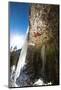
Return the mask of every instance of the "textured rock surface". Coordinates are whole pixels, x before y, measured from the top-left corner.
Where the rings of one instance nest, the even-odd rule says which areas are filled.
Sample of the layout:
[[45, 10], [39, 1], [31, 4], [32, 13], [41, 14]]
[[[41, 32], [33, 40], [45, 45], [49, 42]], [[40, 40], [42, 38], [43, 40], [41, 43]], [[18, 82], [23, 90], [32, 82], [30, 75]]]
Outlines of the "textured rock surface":
[[[36, 74], [39, 74], [41, 71], [41, 74], [44, 80], [46, 81], [50, 81], [54, 84], [58, 84], [59, 82], [59, 6], [57, 5], [45, 5], [41, 4], [43, 5], [37, 4], [32, 4], [30, 15], [29, 18], [30, 16], [30, 26], [29, 30], [30, 28], [29, 37], [29, 42], [31, 42], [35, 44], [35, 49], [37, 53], [36, 56], [35, 54], [34, 62], [35, 68], [37, 67], [36, 71], [35, 72], [39, 71], [38, 70], [40, 71]], [[39, 62], [40, 63], [40, 67], [38, 69], [39, 64], [37, 62]], [[41, 61], [42, 63], [42, 70], [41, 68]], [[36, 63], [36, 60], [37, 56], [38, 58]], [[39, 51], [40, 53], [39, 55], [38, 53]], [[39, 58], [40, 56], [41, 58], [41, 59]]]
[[[31, 11], [30, 16], [30, 35], [29, 33], [30, 37], [29, 35], [30, 39], [29, 38], [30, 42], [35, 43], [35, 44], [37, 47], [45, 43], [45, 45], [48, 41], [48, 44], [51, 39], [53, 40], [51, 41], [55, 40], [53, 41], [58, 40], [58, 24], [59, 24], [58, 20], [59, 16], [58, 17], [59, 11], [58, 9], [60, 8], [56, 5], [57, 6], [53, 5], [44, 5], [36, 4], [32, 4], [31, 10], [30, 13]], [[35, 37], [34, 37], [34, 32], [38, 32], [42, 35]]]

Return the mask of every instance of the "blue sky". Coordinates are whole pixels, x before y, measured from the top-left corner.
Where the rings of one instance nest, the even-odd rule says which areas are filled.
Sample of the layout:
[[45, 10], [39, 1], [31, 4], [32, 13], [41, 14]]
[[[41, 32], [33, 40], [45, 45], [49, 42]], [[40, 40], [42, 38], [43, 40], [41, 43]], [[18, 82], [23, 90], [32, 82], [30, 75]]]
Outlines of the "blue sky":
[[[11, 2], [9, 3], [9, 27], [10, 27], [10, 46], [13, 46], [13, 47], [16, 46], [16, 43], [17, 43], [18, 46], [18, 43], [20, 44], [21, 42], [19, 43], [19, 40], [21, 40], [23, 42], [24, 40], [21, 40], [21, 39], [24, 39], [25, 38], [24, 36], [25, 36], [28, 27], [29, 25], [29, 4], [28, 3], [17, 3], [17, 2]], [[20, 48], [22, 47], [20, 46]], [[13, 45], [15, 45], [13, 46]], [[16, 40], [15, 40], [16, 39]], [[18, 39], [18, 40], [17, 40]], [[16, 42], [17, 41], [17, 42]]]

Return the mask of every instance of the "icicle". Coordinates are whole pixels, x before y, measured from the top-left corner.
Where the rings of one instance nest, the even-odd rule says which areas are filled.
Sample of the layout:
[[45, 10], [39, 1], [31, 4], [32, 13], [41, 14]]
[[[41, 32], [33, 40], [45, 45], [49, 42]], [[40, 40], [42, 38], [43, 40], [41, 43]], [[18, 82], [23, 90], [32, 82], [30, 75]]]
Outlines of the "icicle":
[[41, 49], [41, 53], [42, 61], [42, 67], [41, 72], [43, 76], [44, 74], [45, 66], [46, 60], [46, 56], [45, 52], [46, 54], [45, 49], [45, 45], [43, 45]]
[[25, 62], [27, 51], [28, 43], [27, 38], [29, 30], [29, 26], [27, 29], [25, 40], [24, 44], [20, 53], [20, 55], [17, 67], [15, 75], [15, 81], [16, 83], [16, 79], [20, 76], [19, 75], [21, 72], [21, 70], [26, 63]]

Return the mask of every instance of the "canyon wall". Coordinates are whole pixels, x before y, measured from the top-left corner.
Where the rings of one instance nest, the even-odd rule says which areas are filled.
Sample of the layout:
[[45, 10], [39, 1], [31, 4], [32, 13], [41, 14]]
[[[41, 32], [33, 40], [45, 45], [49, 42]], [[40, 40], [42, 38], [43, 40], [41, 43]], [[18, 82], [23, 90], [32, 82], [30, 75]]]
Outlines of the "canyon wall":
[[[32, 60], [31, 61], [30, 59], [32, 56], [30, 56], [30, 57], [28, 61], [30, 60], [30, 61], [30, 62], [34, 62], [33, 65], [35, 69], [36, 67], [35, 72], [36, 74], [40, 73], [38, 74], [45, 79], [45, 80], [50, 81], [54, 84], [58, 84], [59, 80], [59, 6], [57, 5], [50, 5], [44, 4], [46, 5], [40, 4], [31, 4], [31, 6], [29, 14], [29, 38], [28, 36], [29, 40], [29, 43], [33, 43], [32, 44], [34, 47], [34, 55], [33, 53], [34, 57], [33, 55], [34, 59]], [[31, 51], [30, 53], [32, 53]], [[29, 55], [29, 52], [28, 53]]]

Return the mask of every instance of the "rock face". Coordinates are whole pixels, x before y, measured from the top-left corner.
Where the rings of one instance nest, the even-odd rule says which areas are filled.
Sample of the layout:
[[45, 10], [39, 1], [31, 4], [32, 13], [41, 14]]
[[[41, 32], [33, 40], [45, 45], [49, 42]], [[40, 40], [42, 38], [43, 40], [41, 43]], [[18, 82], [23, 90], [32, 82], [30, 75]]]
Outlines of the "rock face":
[[59, 6], [57, 5], [48, 5], [32, 4], [29, 17], [30, 18], [29, 21], [29, 27], [30, 25], [29, 32], [29, 42], [33, 43], [34, 45], [35, 43], [35, 51], [37, 52], [34, 52], [34, 56], [35, 58], [33, 60], [35, 68], [35, 73], [37, 73], [37, 75], [35, 76], [41, 77], [45, 80], [44, 81], [48, 82], [50, 81], [54, 84], [59, 84]]
[[53, 5], [44, 5], [36, 4], [32, 4], [31, 10], [30, 13], [30, 17], [29, 15], [30, 19], [29, 18], [30, 22], [29, 25], [30, 23], [30, 29], [29, 27], [30, 31], [29, 34], [30, 32], [29, 37], [30, 39], [29, 40], [30, 42], [35, 43], [36, 47], [39, 47], [40, 45], [43, 46], [41, 45], [45, 43], [46, 45], [48, 41], [48, 44], [52, 38], [52, 42], [54, 40], [58, 41], [58, 26], [59, 28], [58, 24], [59, 24], [58, 20], [59, 14], [59, 9], [58, 11], [59, 7], [56, 5], [57, 6]]
[[27, 50], [26, 61], [25, 59], [26, 64], [22, 69], [20, 74], [18, 78], [17, 79], [16, 83], [17, 83], [19, 87], [28, 86], [33, 86], [36, 80], [37, 81], [38, 79], [42, 79], [44, 83], [48, 83], [50, 82], [54, 85], [58, 85], [59, 83], [59, 7], [58, 5], [54, 5], [38, 4], [31, 4], [30, 10], [29, 13], [29, 26], [28, 41], [28, 46]]
[[21, 49], [18, 50], [10, 52], [10, 67], [14, 66], [13, 65], [17, 66], [18, 61], [21, 50]]
[[14, 81], [15, 71], [17, 66], [18, 60], [20, 55], [21, 49], [18, 50], [10, 52], [10, 58], [9, 67], [10, 65], [9, 70], [9, 87], [14, 87], [14, 83], [15, 85]]

